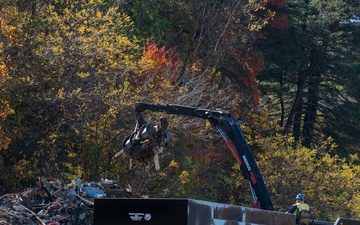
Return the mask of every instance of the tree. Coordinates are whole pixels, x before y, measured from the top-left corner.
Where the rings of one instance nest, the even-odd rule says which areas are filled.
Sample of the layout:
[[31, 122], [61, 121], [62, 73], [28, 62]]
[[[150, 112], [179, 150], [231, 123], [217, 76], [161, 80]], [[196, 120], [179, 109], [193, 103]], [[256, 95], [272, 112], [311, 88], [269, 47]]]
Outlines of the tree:
[[[252, 104], [258, 104], [259, 93], [256, 81], [256, 77], [263, 66], [261, 53], [251, 47], [257, 37], [259, 28], [268, 22], [271, 13], [266, 11], [256, 19], [255, 15], [258, 10], [262, 10], [261, 3], [255, 1], [250, 3], [243, 1], [179, 1], [173, 2], [163, 1], [163, 5], [156, 1], [150, 6], [146, 3], [142, 3], [135, 1], [130, 1], [123, 8], [131, 7], [131, 17], [135, 19], [139, 29], [142, 30], [154, 28], [152, 32], [146, 33], [152, 35], [159, 43], [177, 52], [183, 63], [183, 73], [179, 73], [178, 82], [186, 82], [188, 78], [187, 72], [192, 68], [198, 70], [198, 76], [206, 76], [213, 83], [218, 85], [219, 90], [228, 86], [237, 87], [237, 91], [243, 96], [242, 102], [236, 107], [244, 110]], [[153, 14], [152, 12], [162, 12], [153, 18], [149, 19]], [[163, 29], [161, 32], [156, 32], [154, 27]], [[151, 12], [146, 15], [143, 14], [145, 10]], [[145, 26], [143, 25], [149, 21], [149, 25]], [[149, 38], [146, 36], [141, 39]], [[159, 17], [166, 17], [166, 19]], [[155, 18], [159, 19], [154, 21]]]
[[8, 81], [2, 90], [2, 98], [8, 101], [16, 113], [3, 123], [13, 140], [9, 154], [6, 158], [6, 164], [14, 170], [8, 174], [18, 173], [17, 182], [19, 186], [35, 181], [37, 175], [54, 176], [65, 179], [72, 179], [76, 176], [80, 176], [84, 179], [95, 179], [107, 175], [117, 177], [120, 172], [128, 173], [122, 164], [113, 160], [113, 156], [122, 146], [122, 137], [132, 129], [134, 121], [133, 106], [136, 101], [147, 100], [152, 102], [177, 103], [185, 102], [194, 106], [208, 106], [208, 100], [212, 98], [226, 106], [234, 104], [237, 98], [230, 99], [234, 94], [230, 88], [220, 91], [204, 77], [198, 77], [190, 68], [186, 68], [187, 83], [179, 82], [179, 61], [173, 52], [149, 42], [144, 48], [142, 53], [137, 40], [133, 35], [133, 25], [128, 16], [119, 13], [117, 8], [108, 6], [101, 0], [89, 2], [75, 2], [59, 9], [52, 5], [37, 5], [35, 14], [24, 14], [12, 44], [6, 47], [7, 57], [6, 65], [11, 69], [12, 79]]
[[11, 150], [13, 145], [12, 144], [16, 139], [9, 131], [8, 123], [10, 119], [14, 114], [14, 109], [12, 106], [12, 102], [7, 99], [4, 90], [6, 90], [8, 85], [12, 80], [13, 73], [11, 65], [15, 51], [19, 44], [18, 37], [19, 31], [23, 29], [27, 15], [23, 12], [19, 12], [16, 7], [10, 6], [12, 5], [1, 4], [0, 9], [1, 16], [0, 21], [0, 84], [2, 92], [1, 91], [0, 108], [0, 146], [0, 173], [2, 174], [1, 179], [2, 186], [0, 191], [5, 191], [9, 186], [14, 188], [18, 185], [16, 178], [27, 176], [25, 171], [21, 171], [17, 173], [19, 168], [26, 163], [20, 163], [18, 164], [14, 163], [16, 155], [12, 155]]
[[38, 174], [61, 177], [65, 175], [64, 179], [70, 179], [74, 176], [82, 174], [85, 179], [101, 175], [99, 171], [108, 171], [111, 159], [118, 147], [119, 127], [124, 120], [117, 121], [118, 110], [128, 104], [125, 97], [128, 93], [126, 89], [128, 84], [127, 80], [131, 70], [136, 70], [135, 63], [140, 54], [140, 48], [137, 44], [136, 39], [132, 39], [129, 17], [117, 13], [115, 8], [109, 8], [103, 12], [102, 1], [95, 1], [88, 4], [68, 5], [61, 14], [50, 5], [49, 8], [40, 8], [35, 17], [25, 17], [24, 23], [20, 25], [11, 46], [7, 46], [6, 51], [12, 60], [6, 62], [11, 69], [12, 79], [8, 81], [2, 90], [2, 97], [10, 103], [16, 113], [3, 123], [7, 128], [6, 132], [13, 137], [11, 153], [13, 162], [7, 163], [15, 165], [22, 161], [22, 166], [17, 167], [19, 171], [26, 169], [29, 173], [17, 179], [25, 183], [34, 178]]
[[[303, 193], [306, 197], [306, 201], [312, 208], [318, 220], [329, 221], [335, 221], [338, 217], [353, 218], [358, 218], [358, 213], [352, 208], [357, 206], [358, 192], [358, 188], [357, 181], [360, 177], [358, 175], [359, 167], [355, 161], [351, 160], [349, 163], [337, 156], [331, 157], [330, 153], [335, 151], [336, 146], [331, 138], [324, 140], [322, 144], [311, 149], [306, 148], [299, 145], [294, 149], [293, 147], [294, 139], [289, 136], [278, 135], [260, 140], [264, 151], [258, 155], [258, 163], [271, 193], [274, 204], [281, 211], [285, 211], [290, 208], [297, 193]], [[354, 159], [356, 159], [357, 155], [353, 155]], [[341, 193], [337, 192], [341, 188]]]
[[[275, 104], [279, 105], [277, 113], [280, 117], [279, 121], [286, 133], [292, 132], [296, 141], [302, 142], [304, 146], [310, 147], [317, 139], [322, 131], [330, 130], [335, 121], [342, 123], [344, 118], [336, 112], [335, 108], [342, 108], [348, 102], [357, 105], [356, 101], [344, 91], [349, 88], [347, 80], [350, 76], [352, 81], [358, 75], [353, 75], [353, 64], [347, 62], [357, 61], [359, 55], [356, 46], [355, 36], [358, 31], [358, 23], [352, 19], [356, 13], [356, 2], [348, 4], [342, 1], [325, 2], [299, 1], [288, 1], [286, 11], [289, 23], [289, 28], [285, 30], [274, 29], [270, 27], [264, 30], [267, 34], [267, 39], [259, 43], [260, 48], [264, 49], [267, 68], [260, 77], [264, 91], [271, 99], [271, 93], [276, 93]], [[328, 135], [336, 135], [336, 132], [332, 132]], [[276, 45], [276, 51], [273, 50]]]
[[[7, 41], [11, 40], [13, 34], [14, 28], [14, 26], [9, 25], [7, 19], [9, 19], [7, 14], [6, 14], [4, 9], [0, 8], [0, 12], [2, 13], [3, 17], [0, 21], [1, 28], [2, 34], [0, 40], [0, 87], [2, 87], [4, 82], [8, 80], [9, 78], [8, 71], [7, 67], [5, 63], [6, 54], [4, 52], [4, 42]], [[10, 107], [8, 103], [2, 99], [0, 99], [0, 118], [3, 122], [7, 117], [10, 112]], [[10, 138], [6, 136], [6, 135], [3, 130], [1, 124], [0, 126], [0, 150], [5, 149], [7, 149], [10, 142]]]
[[137, 36], [145, 42], [145, 39], [151, 37], [155, 39], [158, 44], [164, 44], [164, 41], [167, 35], [166, 31], [170, 30], [171, 22], [175, 22], [170, 20], [169, 8], [173, 3], [169, 0], [157, 0], [145, 1], [137, 0], [133, 0], [122, 3], [120, 9], [130, 16], [136, 28], [135, 32]]

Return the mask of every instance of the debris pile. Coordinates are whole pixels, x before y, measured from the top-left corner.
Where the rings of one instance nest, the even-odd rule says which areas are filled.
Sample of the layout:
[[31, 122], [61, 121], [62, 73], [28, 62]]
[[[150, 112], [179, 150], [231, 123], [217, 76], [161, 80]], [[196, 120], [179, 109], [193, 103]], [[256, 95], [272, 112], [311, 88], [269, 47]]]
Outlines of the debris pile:
[[93, 225], [93, 219], [94, 198], [141, 198], [141, 196], [132, 193], [128, 190], [117, 185], [115, 180], [102, 179], [98, 182], [84, 182], [79, 178], [74, 179], [70, 184], [64, 184], [56, 179], [48, 179], [42, 176], [38, 182], [38, 187], [32, 188], [20, 193], [13, 193], [0, 196], [0, 225]]

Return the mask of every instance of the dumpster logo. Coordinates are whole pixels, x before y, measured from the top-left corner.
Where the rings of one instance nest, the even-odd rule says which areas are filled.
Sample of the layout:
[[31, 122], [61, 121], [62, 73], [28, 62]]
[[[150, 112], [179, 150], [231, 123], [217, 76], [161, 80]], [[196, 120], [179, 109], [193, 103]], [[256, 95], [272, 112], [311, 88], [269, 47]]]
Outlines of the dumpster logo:
[[151, 214], [147, 213], [129, 213], [129, 215], [132, 221], [141, 221], [143, 219], [147, 221], [151, 220]]

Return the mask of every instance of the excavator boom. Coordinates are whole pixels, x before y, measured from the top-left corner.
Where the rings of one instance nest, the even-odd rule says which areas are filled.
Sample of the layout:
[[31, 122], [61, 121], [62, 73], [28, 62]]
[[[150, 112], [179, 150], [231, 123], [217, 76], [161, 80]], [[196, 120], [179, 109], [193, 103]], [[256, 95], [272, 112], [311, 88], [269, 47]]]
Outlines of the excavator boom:
[[224, 139], [226, 145], [240, 166], [242, 173], [245, 179], [249, 180], [250, 187], [253, 195], [255, 207], [267, 210], [274, 210], [274, 208], [260, 172], [257, 166], [252, 153], [248, 145], [243, 133], [237, 120], [231, 116], [231, 114], [219, 109], [205, 109], [173, 104], [167, 104], [167, 105], [138, 102], [135, 106], [135, 112], [139, 114], [147, 110], [155, 112], [163, 112], [170, 114], [208, 119], [218, 130]]

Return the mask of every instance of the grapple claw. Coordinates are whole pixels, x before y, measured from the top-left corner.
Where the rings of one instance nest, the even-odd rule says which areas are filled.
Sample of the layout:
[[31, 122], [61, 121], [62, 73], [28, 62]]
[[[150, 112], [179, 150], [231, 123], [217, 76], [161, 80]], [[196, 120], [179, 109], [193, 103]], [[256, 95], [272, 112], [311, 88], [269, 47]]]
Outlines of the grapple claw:
[[166, 117], [160, 117], [160, 123], [155, 126], [145, 120], [139, 112], [137, 115], [137, 122], [133, 133], [126, 137], [123, 142], [122, 147], [123, 147], [122, 151], [133, 160], [142, 161], [148, 161], [153, 158], [154, 158], [157, 170], [159, 168], [158, 161], [158, 154], [162, 152], [164, 147], [170, 140], [170, 135], [168, 131], [168, 121]]

